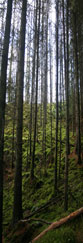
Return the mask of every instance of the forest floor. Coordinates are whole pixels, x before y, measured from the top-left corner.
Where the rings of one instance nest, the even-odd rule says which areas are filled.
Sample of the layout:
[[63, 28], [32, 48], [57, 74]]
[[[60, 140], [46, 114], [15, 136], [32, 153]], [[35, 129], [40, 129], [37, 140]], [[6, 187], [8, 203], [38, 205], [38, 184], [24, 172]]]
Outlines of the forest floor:
[[[3, 243], [29, 243], [39, 234], [51, 224], [49, 223], [55, 222], [60, 219], [68, 215], [78, 209], [83, 207], [83, 162], [82, 165], [78, 165], [77, 157], [75, 153], [75, 136], [72, 135], [72, 129], [70, 129], [70, 153], [69, 158], [68, 193], [68, 209], [65, 213], [64, 206], [64, 184], [65, 162], [65, 122], [63, 118], [62, 127], [61, 162], [60, 171], [60, 178], [58, 176], [57, 191], [57, 195], [54, 194], [54, 166], [55, 156], [54, 158], [55, 150], [55, 108], [53, 108], [53, 131], [52, 135], [53, 143], [53, 157], [51, 160], [51, 149], [50, 142], [51, 144], [50, 117], [49, 112], [48, 113], [47, 136], [47, 146], [46, 150], [47, 158], [46, 168], [43, 160], [42, 143], [42, 130], [40, 124], [40, 115], [38, 118], [38, 141], [36, 142], [35, 161], [35, 177], [33, 181], [30, 178], [30, 162], [27, 169], [27, 143], [29, 135], [27, 128], [28, 120], [28, 115], [27, 104], [24, 108], [24, 115], [23, 144], [23, 161], [22, 184], [22, 197], [23, 217], [23, 221], [18, 222], [13, 228], [12, 224], [13, 206], [14, 184], [14, 179], [15, 169], [11, 169], [12, 153], [12, 130], [13, 126], [12, 113], [11, 114], [12, 107], [7, 107], [6, 115], [5, 132], [5, 143], [4, 150], [5, 154], [4, 158], [5, 162], [4, 173], [4, 187], [3, 200], [4, 198], [3, 207]], [[51, 230], [46, 234], [39, 240], [36, 242], [41, 243], [83, 243], [83, 214], [69, 223], [67, 223], [58, 229]], [[58, 157], [58, 174], [59, 176], [59, 155]], [[16, 146], [16, 126], [15, 129], [15, 142], [14, 140]], [[82, 139], [82, 147], [83, 145], [83, 137]], [[60, 149], [60, 142], [58, 146]], [[14, 155], [15, 157], [15, 150]], [[28, 152], [29, 155], [29, 149]]]
[[[14, 170], [8, 169], [5, 170], [4, 181], [4, 238], [3, 242], [18, 243], [24, 242], [26, 243], [31, 242], [31, 240], [46, 228], [47, 228], [49, 224], [56, 221], [60, 219], [83, 206], [83, 166], [77, 164], [75, 155], [73, 150], [69, 157], [69, 206], [68, 211], [64, 212], [64, 155], [62, 159], [61, 173], [61, 177], [58, 181], [58, 189], [57, 196], [54, 197], [54, 164], [49, 163], [47, 167], [47, 173], [45, 176], [42, 167], [41, 170], [37, 164], [36, 168], [36, 173], [39, 176], [35, 176], [34, 181], [31, 181], [29, 172], [23, 172], [23, 217], [26, 221], [21, 221], [12, 228], [12, 222], [13, 200], [13, 194]], [[76, 243], [83, 243], [83, 214], [79, 218], [75, 219], [70, 223], [65, 224], [65, 225], [58, 229], [49, 231], [48, 233], [36, 242], [45, 243], [50, 243], [54, 242], [59, 243], [69, 243], [67, 242]]]

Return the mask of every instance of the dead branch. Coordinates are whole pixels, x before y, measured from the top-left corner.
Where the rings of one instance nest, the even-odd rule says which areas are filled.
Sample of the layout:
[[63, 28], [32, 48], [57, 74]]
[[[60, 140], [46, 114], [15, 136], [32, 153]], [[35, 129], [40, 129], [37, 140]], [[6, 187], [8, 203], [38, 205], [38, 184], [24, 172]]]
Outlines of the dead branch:
[[32, 240], [32, 243], [33, 243], [39, 239], [43, 236], [50, 230], [55, 229], [68, 222], [80, 215], [83, 214], [83, 207], [75, 211], [69, 215], [61, 219], [60, 220], [53, 223], [47, 228], [42, 232], [35, 238]]
[[39, 222], [50, 225], [51, 223], [52, 225], [52, 222], [48, 222], [42, 219], [33, 218], [26, 220], [27, 219], [21, 220], [19, 221], [22, 222], [28, 222], [29, 223], [31, 221], [35, 221]]

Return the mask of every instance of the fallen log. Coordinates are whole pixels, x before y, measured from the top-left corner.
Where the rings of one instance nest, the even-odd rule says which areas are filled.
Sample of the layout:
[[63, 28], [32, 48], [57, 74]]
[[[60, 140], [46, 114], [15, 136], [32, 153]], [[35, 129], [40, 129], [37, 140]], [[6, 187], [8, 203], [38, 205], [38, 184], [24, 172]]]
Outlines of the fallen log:
[[67, 222], [68, 222], [75, 218], [81, 214], [83, 214], [83, 207], [75, 211], [69, 215], [53, 223], [47, 228], [36, 237], [32, 240], [32, 243], [36, 242], [38, 240], [43, 236], [50, 230], [55, 229], [59, 227]]

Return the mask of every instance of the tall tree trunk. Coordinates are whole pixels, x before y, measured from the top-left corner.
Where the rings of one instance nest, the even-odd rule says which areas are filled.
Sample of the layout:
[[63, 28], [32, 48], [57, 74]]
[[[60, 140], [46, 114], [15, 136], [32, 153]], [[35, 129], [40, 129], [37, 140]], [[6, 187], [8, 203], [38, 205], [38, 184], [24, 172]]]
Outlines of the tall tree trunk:
[[[69, 59], [68, 55], [69, 57], [68, 42], [68, 36], [67, 38], [65, 37], [69, 34], [68, 33], [67, 22], [66, 25], [65, 27], [65, 23], [67, 21], [68, 23], [68, 20], [67, 20], [65, 22], [65, 14], [64, 0], [62, 0], [63, 6], [63, 29], [64, 43], [64, 62], [65, 76], [65, 93], [66, 91], [66, 84], [68, 81], [68, 72], [69, 64], [69, 60], [67, 59]], [[68, 155], [70, 153], [69, 138], [69, 122], [68, 123], [68, 127], [67, 132], [68, 139], [67, 137], [68, 141]], [[68, 122], [69, 121], [69, 112], [68, 110]], [[69, 98], [68, 96], [67, 101], [69, 104]], [[68, 104], [68, 108], [69, 110], [69, 105]], [[67, 19], [68, 17], [69, 16], [66, 16]], [[67, 29], [66, 31], [65, 31], [66, 27]], [[66, 33], [65, 32], [67, 32], [67, 34]]]
[[7, 9], [6, 23], [5, 30], [4, 40], [3, 47], [2, 59], [1, 68], [0, 85], [0, 242], [2, 242], [2, 224], [3, 212], [2, 214], [3, 208], [3, 161], [4, 163], [3, 158], [4, 141], [4, 130], [5, 114], [5, 107], [6, 91], [6, 81], [7, 69], [8, 57], [9, 41], [10, 35], [11, 19], [12, 9], [12, 5], [13, 1], [12, 0], [8, 0]]
[[44, 38], [45, 36], [45, 53], [46, 53], [44, 61], [44, 66], [45, 64], [44, 69], [44, 100], [43, 107], [44, 111], [43, 122], [43, 152], [44, 168], [45, 171], [44, 172], [46, 175], [46, 132], [47, 116], [47, 81], [48, 65], [48, 0], [46, 0], [45, 16], [45, 27], [44, 32], [45, 30], [44, 36], [45, 34]]
[[53, 78], [52, 74], [53, 70], [53, 65], [52, 64], [53, 60], [52, 45], [51, 41], [52, 39], [51, 40], [52, 36], [52, 27], [50, 22], [49, 27], [49, 33], [50, 31], [49, 38], [49, 60], [50, 74], [49, 73], [50, 77], [50, 137], [51, 139], [50, 140], [51, 144], [50, 142], [51, 150], [51, 155], [50, 160], [52, 163], [52, 149], [53, 145], [52, 138], [52, 130], [53, 126], [52, 113], [52, 102], [53, 98], [52, 100], [53, 92], [52, 93], [53, 89], [53, 84], [52, 80]]
[[44, 1], [42, 1], [42, 30], [41, 45], [41, 104], [40, 111], [41, 119], [40, 124], [42, 127], [43, 123], [43, 107], [44, 93]]
[[55, 179], [54, 177], [55, 181], [54, 188], [56, 194], [57, 190], [57, 169], [58, 155], [58, 21], [59, 19], [58, 20], [59, 16], [58, 12], [59, 10], [58, 7], [59, 9], [58, 0], [56, 2], [56, 142], [55, 147], [56, 145], [55, 150]]
[[74, 43], [74, 49], [75, 65], [75, 70], [76, 86], [76, 151], [78, 155], [78, 163], [81, 164], [81, 140], [80, 125], [80, 104], [79, 89], [79, 78], [78, 63], [78, 53], [77, 55], [78, 49], [77, 36], [76, 23], [77, 25], [76, 20], [76, 13], [73, 13], [73, 26], [74, 40], [73, 45]]
[[14, 11], [13, 22], [12, 33], [12, 37], [11, 50], [10, 64], [9, 72], [8, 85], [8, 102], [10, 103], [12, 100], [13, 98], [12, 95], [13, 97], [12, 90], [14, 87], [13, 88], [12, 75], [12, 68], [13, 56], [14, 42], [14, 37], [15, 29], [14, 31], [15, 25], [14, 27], [15, 13], [16, 2], [15, 0], [14, 7]]
[[[31, 98], [30, 113], [30, 157], [32, 160], [32, 128], [33, 114], [33, 105], [34, 95], [34, 91], [35, 77], [35, 71], [36, 61], [36, 57], [37, 43], [37, 12], [38, 10], [36, 6], [36, 17], [35, 15], [35, 11], [34, 9], [35, 23], [35, 28], [34, 26], [35, 30], [34, 41], [33, 45], [34, 51], [33, 56], [32, 71], [32, 81], [31, 94]], [[36, 3], [37, 5], [37, 2]]]
[[39, 4], [38, 5], [38, 0], [37, 1], [37, 9], [39, 6], [39, 14], [38, 23], [37, 38], [37, 63], [36, 78], [36, 90], [35, 105], [35, 117], [34, 130], [34, 134], [33, 149], [32, 159], [31, 172], [31, 179], [34, 179], [34, 168], [35, 154], [35, 146], [36, 140], [37, 126], [37, 110], [38, 106], [37, 108], [38, 96], [38, 78], [39, 64], [39, 42], [40, 28], [40, 14], [41, 0], [39, 0]]
[[66, 75], [66, 149], [65, 164], [65, 198], [64, 205], [66, 211], [68, 208], [68, 162], [69, 146], [69, 97], [68, 99], [69, 95], [69, 45], [68, 47], [69, 43], [69, 0], [67, 0], [67, 11], [66, 16], [67, 20], [66, 18], [67, 24], [66, 22], [67, 28], [67, 59], [66, 66], [67, 70]]
[[22, 139], [23, 121], [23, 88], [24, 70], [24, 62], [25, 44], [25, 40], [26, 22], [26, 16], [27, 4], [27, 0], [25, 0], [24, 2], [23, 0], [22, 11], [21, 22], [20, 39], [20, 50], [19, 57], [18, 74], [18, 93], [17, 110], [17, 134], [16, 136], [17, 140], [16, 157], [16, 169], [15, 174], [14, 191], [14, 199], [13, 216], [13, 223], [15, 223], [22, 218]]
[[62, 143], [62, 87], [63, 73], [63, 68], [62, 61], [63, 63], [62, 52], [62, 36], [61, 38], [60, 53], [60, 145], [59, 160], [59, 180], [61, 176], [61, 157]]
[[[76, 123], [75, 114], [76, 110], [75, 112], [75, 82], [74, 69], [74, 62], [70, 61], [72, 62], [71, 65], [71, 79], [72, 93], [72, 127], [73, 137], [75, 132], [76, 127]], [[74, 56], [72, 56], [73, 61], [74, 60]]]
[[30, 66], [31, 68], [31, 31], [29, 27], [29, 24], [28, 26], [28, 32], [27, 37], [29, 44], [29, 46], [27, 50], [27, 61], [25, 62], [27, 62], [26, 66], [27, 65], [26, 70], [26, 74], [25, 89], [25, 100], [29, 105], [30, 99], [30, 86], [31, 74], [30, 76], [31, 71]]

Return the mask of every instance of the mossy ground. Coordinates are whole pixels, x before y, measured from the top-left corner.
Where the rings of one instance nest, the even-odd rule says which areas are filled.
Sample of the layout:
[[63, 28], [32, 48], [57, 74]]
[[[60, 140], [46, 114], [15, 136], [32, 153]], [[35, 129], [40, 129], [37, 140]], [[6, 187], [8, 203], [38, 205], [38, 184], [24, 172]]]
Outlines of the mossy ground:
[[[60, 173], [60, 179], [58, 175], [58, 190], [57, 195], [54, 195], [54, 164], [55, 156], [54, 158], [55, 144], [55, 116], [53, 119], [53, 150], [52, 161], [50, 158], [51, 151], [50, 144], [50, 121], [48, 123], [47, 136], [47, 154], [46, 175], [45, 172], [45, 165], [42, 158], [42, 145], [41, 147], [42, 139], [42, 131], [39, 126], [38, 139], [38, 141], [41, 141], [36, 143], [35, 171], [35, 177], [33, 181], [31, 180], [30, 175], [30, 162], [27, 168], [27, 139], [30, 133], [27, 131], [28, 113], [25, 105], [24, 112], [24, 124], [25, 124], [23, 132], [23, 168], [22, 179], [23, 201], [23, 217], [25, 218], [34, 213], [30, 221], [19, 223], [13, 229], [12, 225], [13, 203], [14, 179], [14, 169], [11, 168], [11, 149], [12, 119], [8, 119], [9, 109], [8, 109], [7, 113], [5, 135], [5, 157], [4, 180], [4, 193], [3, 216], [3, 224], [4, 232], [3, 230], [4, 237], [3, 242], [14, 243], [25, 243], [29, 242], [49, 225], [41, 221], [53, 222], [69, 214], [74, 211], [83, 206], [83, 165], [78, 165], [75, 153], [74, 152], [74, 147], [71, 147], [71, 152], [69, 156], [69, 176], [68, 181], [69, 185], [68, 198], [68, 211], [64, 212], [64, 180], [65, 158], [65, 143], [62, 144], [61, 166]], [[83, 243], [83, 215], [77, 219], [65, 225], [58, 229], [50, 231], [42, 238], [37, 242], [44, 243], [69, 243], [67, 242], [76, 243]], [[64, 121], [63, 119], [62, 134], [62, 140], [66, 139], [65, 138], [65, 130]], [[70, 134], [71, 142], [74, 146], [75, 139], [71, 132]], [[45, 207], [38, 212], [38, 210], [41, 206], [45, 206]], [[46, 206], [44, 205], [48, 202], [50, 203]], [[15, 138], [16, 136], [16, 129], [15, 131]], [[59, 164], [58, 166], [58, 172], [59, 170]], [[49, 121], [49, 114], [48, 116], [48, 120]], [[59, 155], [58, 160], [59, 162]], [[28, 152], [29, 155], [29, 149]]]

